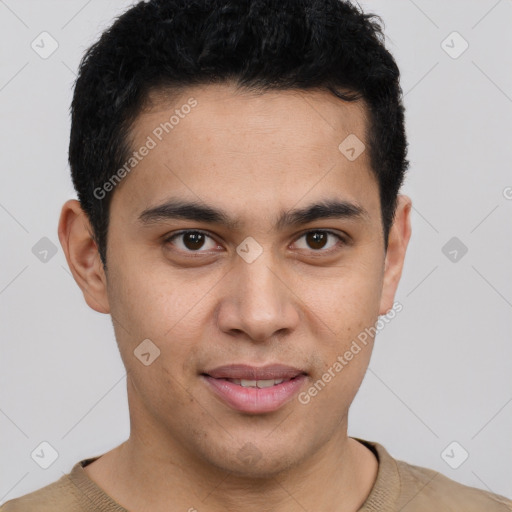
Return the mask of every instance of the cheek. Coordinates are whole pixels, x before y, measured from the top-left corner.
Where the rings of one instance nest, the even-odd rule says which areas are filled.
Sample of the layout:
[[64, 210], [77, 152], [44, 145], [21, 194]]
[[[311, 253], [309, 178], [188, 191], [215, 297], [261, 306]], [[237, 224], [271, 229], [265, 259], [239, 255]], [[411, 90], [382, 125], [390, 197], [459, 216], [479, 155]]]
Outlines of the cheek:
[[130, 337], [137, 339], [143, 337], [163, 339], [175, 329], [179, 329], [189, 313], [204, 294], [201, 287], [196, 282], [181, 278], [179, 279], [167, 269], [161, 269], [153, 268], [145, 270], [131, 270], [131, 266], [124, 264], [111, 280], [109, 297], [113, 314], [129, 326]]
[[[122, 359], [138, 396], [155, 417], [159, 416], [169, 423], [169, 415], [177, 408], [190, 406], [191, 396], [184, 391], [188, 388], [187, 379], [194, 368], [196, 345], [201, 327], [197, 314], [200, 290], [183, 284], [183, 290], [173, 281], [172, 285], [161, 278], [166, 274], [156, 270], [152, 273], [130, 272], [130, 266], [127, 265], [111, 279], [112, 313], [117, 341]], [[148, 366], [144, 362], [143, 353], [149, 353]], [[146, 347], [142, 351], [139, 347]]]
[[303, 292], [306, 298], [304, 311], [310, 314], [305, 321], [318, 326], [321, 334], [317, 335], [315, 351], [319, 359], [317, 370], [313, 376], [311, 385], [303, 396], [304, 402], [311, 401], [312, 407], [329, 410], [333, 417], [339, 418], [352, 402], [363, 379], [369, 363], [373, 346], [373, 341], [371, 327], [377, 322], [382, 284], [382, 275], [379, 259], [361, 258], [351, 260], [351, 264], [337, 268], [336, 274], [312, 281], [310, 277], [304, 280], [304, 286], [308, 283], [315, 282], [314, 292], [304, 287]]
[[144, 340], [149, 339], [161, 351], [154, 364], [168, 374], [157, 375], [158, 381], [167, 388], [172, 375], [184, 375], [196, 370], [193, 365], [198, 343], [202, 338], [209, 317], [208, 302], [205, 298], [214, 284], [211, 278], [201, 279], [192, 279], [183, 275], [178, 277], [167, 268], [154, 267], [149, 271], [131, 271], [135, 267], [126, 263], [111, 276], [109, 287], [109, 299], [119, 348], [125, 364], [128, 368], [140, 369], [141, 362], [134, 357], [134, 351]]
[[295, 282], [293, 287], [296, 294], [300, 297], [304, 312], [311, 322], [322, 323], [326, 333], [341, 342], [351, 336], [355, 336], [368, 325], [373, 325], [378, 316], [382, 286], [382, 273], [377, 262], [370, 262], [360, 259], [321, 273], [317, 272], [310, 275], [304, 274]]
[[[355, 397], [367, 370], [373, 347], [373, 338], [364, 332], [365, 326], [360, 329], [351, 327], [347, 325], [331, 343], [325, 341], [322, 345], [318, 344], [317, 353], [322, 361], [318, 366], [317, 370], [312, 376], [310, 384], [299, 396], [299, 402], [304, 405], [315, 408], [318, 414], [327, 417], [333, 418], [333, 422], [341, 420], [348, 410]], [[358, 325], [362, 326], [365, 322], [358, 323], [360, 319], [354, 319], [352, 326]], [[358, 337], [357, 331], [365, 334], [365, 338]], [[330, 425], [327, 420], [326, 425]]]

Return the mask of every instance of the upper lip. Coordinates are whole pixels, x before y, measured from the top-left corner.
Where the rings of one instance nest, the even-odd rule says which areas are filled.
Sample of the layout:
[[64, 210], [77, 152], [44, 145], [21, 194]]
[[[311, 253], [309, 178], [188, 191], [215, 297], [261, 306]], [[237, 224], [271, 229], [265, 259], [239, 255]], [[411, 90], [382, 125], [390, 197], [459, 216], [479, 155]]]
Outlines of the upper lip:
[[232, 364], [215, 368], [202, 373], [214, 378], [234, 379], [255, 380], [286, 379], [290, 379], [302, 374], [306, 375], [305, 371], [290, 366], [278, 364], [269, 365], [261, 367], [256, 367], [244, 364]]

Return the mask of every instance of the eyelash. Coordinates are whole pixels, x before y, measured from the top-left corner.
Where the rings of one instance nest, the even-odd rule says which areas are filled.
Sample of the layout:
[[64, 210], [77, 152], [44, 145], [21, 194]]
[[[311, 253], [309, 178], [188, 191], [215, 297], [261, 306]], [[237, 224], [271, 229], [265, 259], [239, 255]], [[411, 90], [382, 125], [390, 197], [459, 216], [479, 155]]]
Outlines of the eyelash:
[[[335, 246], [329, 249], [325, 250], [320, 249], [318, 250], [311, 249], [312, 252], [318, 254], [330, 254], [330, 253], [340, 249], [340, 245], [346, 245], [348, 242], [343, 236], [333, 231], [324, 229], [314, 229], [305, 232], [295, 239], [294, 243], [309, 234], [314, 233], [321, 233], [331, 235], [337, 238], [339, 241]], [[176, 238], [185, 234], [194, 233], [200, 233], [213, 240], [215, 240], [209, 233], [198, 229], [192, 230], [185, 230], [175, 233], [164, 239], [164, 244], [169, 244]], [[200, 255], [203, 253], [207, 253], [207, 251], [196, 251], [186, 250], [188, 251], [177, 250], [180, 252], [193, 255], [195, 254]]]

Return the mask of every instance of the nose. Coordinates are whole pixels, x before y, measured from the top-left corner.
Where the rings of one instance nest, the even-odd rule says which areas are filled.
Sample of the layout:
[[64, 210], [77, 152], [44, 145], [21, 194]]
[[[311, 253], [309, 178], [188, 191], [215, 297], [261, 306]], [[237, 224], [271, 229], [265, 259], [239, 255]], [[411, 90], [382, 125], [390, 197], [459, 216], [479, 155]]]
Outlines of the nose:
[[293, 290], [293, 286], [288, 275], [281, 271], [270, 256], [265, 251], [254, 262], [248, 263], [241, 258], [236, 262], [235, 267], [230, 274], [228, 285], [223, 299], [218, 307], [217, 318], [219, 328], [226, 333], [256, 342], [261, 342], [291, 333], [296, 329], [300, 320], [299, 300]]

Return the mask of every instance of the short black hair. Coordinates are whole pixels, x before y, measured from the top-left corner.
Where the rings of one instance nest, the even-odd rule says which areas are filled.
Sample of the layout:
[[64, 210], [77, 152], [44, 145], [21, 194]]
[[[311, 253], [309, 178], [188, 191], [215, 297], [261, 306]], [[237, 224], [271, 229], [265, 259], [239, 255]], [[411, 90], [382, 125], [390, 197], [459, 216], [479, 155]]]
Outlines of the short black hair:
[[386, 47], [380, 16], [365, 13], [347, 0], [151, 0], [135, 4], [119, 17], [86, 52], [81, 61], [72, 99], [69, 159], [73, 183], [82, 208], [88, 216], [102, 262], [106, 269], [106, 250], [110, 200], [115, 189], [101, 198], [97, 192], [131, 156], [130, 129], [153, 91], [183, 91], [189, 86], [219, 83], [232, 83], [254, 91], [279, 90], [327, 90], [343, 101], [365, 101], [369, 117], [365, 142], [373, 172], [378, 182], [385, 246], [387, 250], [389, 231], [395, 215], [398, 193], [408, 166], [403, 104], [397, 64]]

